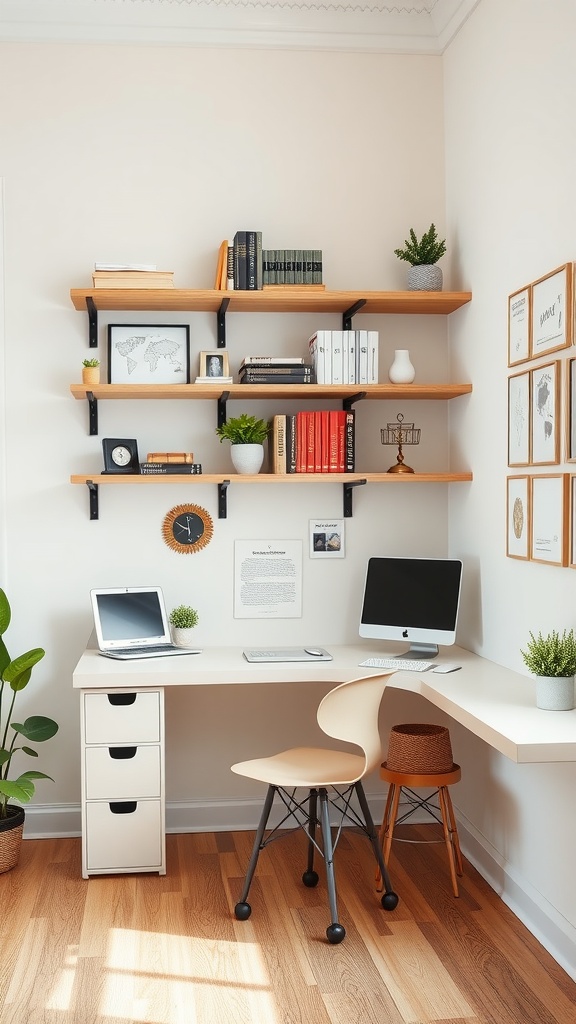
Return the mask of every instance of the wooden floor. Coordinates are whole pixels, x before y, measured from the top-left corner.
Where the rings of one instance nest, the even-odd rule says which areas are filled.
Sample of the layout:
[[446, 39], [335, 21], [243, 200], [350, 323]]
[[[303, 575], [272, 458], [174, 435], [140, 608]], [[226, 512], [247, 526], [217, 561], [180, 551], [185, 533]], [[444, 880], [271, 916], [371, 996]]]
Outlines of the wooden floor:
[[[80, 840], [25, 841], [19, 866], [0, 876], [0, 1024], [400, 1024], [575, 1024], [576, 986], [528, 932], [466, 861], [458, 900], [452, 894], [443, 847], [395, 844], [390, 866], [393, 884], [401, 899], [396, 911], [384, 912], [374, 888], [374, 863], [367, 839], [347, 832], [336, 850], [340, 918], [348, 933], [342, 945], [330, 946], [324, 936], [329, 921], [322, 865], [317, 889], [307, 889], [299, 882], [305, 863], [303, 836], [298, 833], [274, 843], [262, 853], [251, 893], [252, 915], [248, 922], [237, 922], [233, 916], [253, 833], [168, 836], [168, 875], [132, 875], [80, 878]], [[417, 826], [422, 836], [433, 826]]]

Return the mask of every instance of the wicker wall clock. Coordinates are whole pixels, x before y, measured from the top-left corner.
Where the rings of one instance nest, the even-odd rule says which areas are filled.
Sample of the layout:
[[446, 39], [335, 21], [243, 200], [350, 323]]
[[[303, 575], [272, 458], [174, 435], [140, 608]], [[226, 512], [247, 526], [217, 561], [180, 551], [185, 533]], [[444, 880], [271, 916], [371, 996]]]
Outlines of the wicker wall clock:
[[182, 554], [194, 553], [205, 547], [211, 540], [213, 533], [213, 522], [211, 517], [205, 509], [195, 504], [180, 504], [171, 509], [164, 518], [162, 529], [164, 540], [171, 549]]

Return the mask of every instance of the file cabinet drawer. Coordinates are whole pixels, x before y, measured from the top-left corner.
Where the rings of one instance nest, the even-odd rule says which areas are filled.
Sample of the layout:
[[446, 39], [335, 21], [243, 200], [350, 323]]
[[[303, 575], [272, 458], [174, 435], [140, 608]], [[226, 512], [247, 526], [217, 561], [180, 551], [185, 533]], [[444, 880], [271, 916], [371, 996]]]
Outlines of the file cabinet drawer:
[[162, 865], [162, 818], [161, 803], [158, 799], [122, 803], [92, 802], [86, 804], [86, 858], [88, 871], [148, 870], [159, 870]]
[[131, 744], [160, 741], [160, 691], [141, 691], [132, 693], [88, 693], [84, 695], [84, 727], [86, 743], [115, 744]]
[[159, 746], [133, 746], [131, 747], [87, 747], [85, 751], [85, 772], [86, 800], [122, 800], [161, 797], [161, 751]]

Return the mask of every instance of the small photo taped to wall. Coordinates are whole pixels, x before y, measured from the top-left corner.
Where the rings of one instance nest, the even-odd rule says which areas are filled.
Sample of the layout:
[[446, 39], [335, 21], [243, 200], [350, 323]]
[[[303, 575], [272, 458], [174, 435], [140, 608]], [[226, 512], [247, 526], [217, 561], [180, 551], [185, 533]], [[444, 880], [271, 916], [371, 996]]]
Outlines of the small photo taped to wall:
[[344, 529], [344, 519], [315, 519], [309, 521], [310, 547], [309, 552], [310, 558], [345, 558]]

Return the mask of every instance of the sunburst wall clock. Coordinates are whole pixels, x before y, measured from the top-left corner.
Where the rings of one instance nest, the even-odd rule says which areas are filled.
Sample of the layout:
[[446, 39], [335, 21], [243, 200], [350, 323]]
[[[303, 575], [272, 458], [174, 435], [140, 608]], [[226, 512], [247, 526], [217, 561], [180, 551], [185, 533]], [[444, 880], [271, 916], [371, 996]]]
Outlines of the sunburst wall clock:
[[211, 540], [213, 533], [213, 522], [211, 517], [205, 509], [195, 504], [182, 504], [174, 507], [165, 516], [162, 527], [162, 532], [165, 542], [172, 550], [183, 554], [194, 553], [205, 547]]

